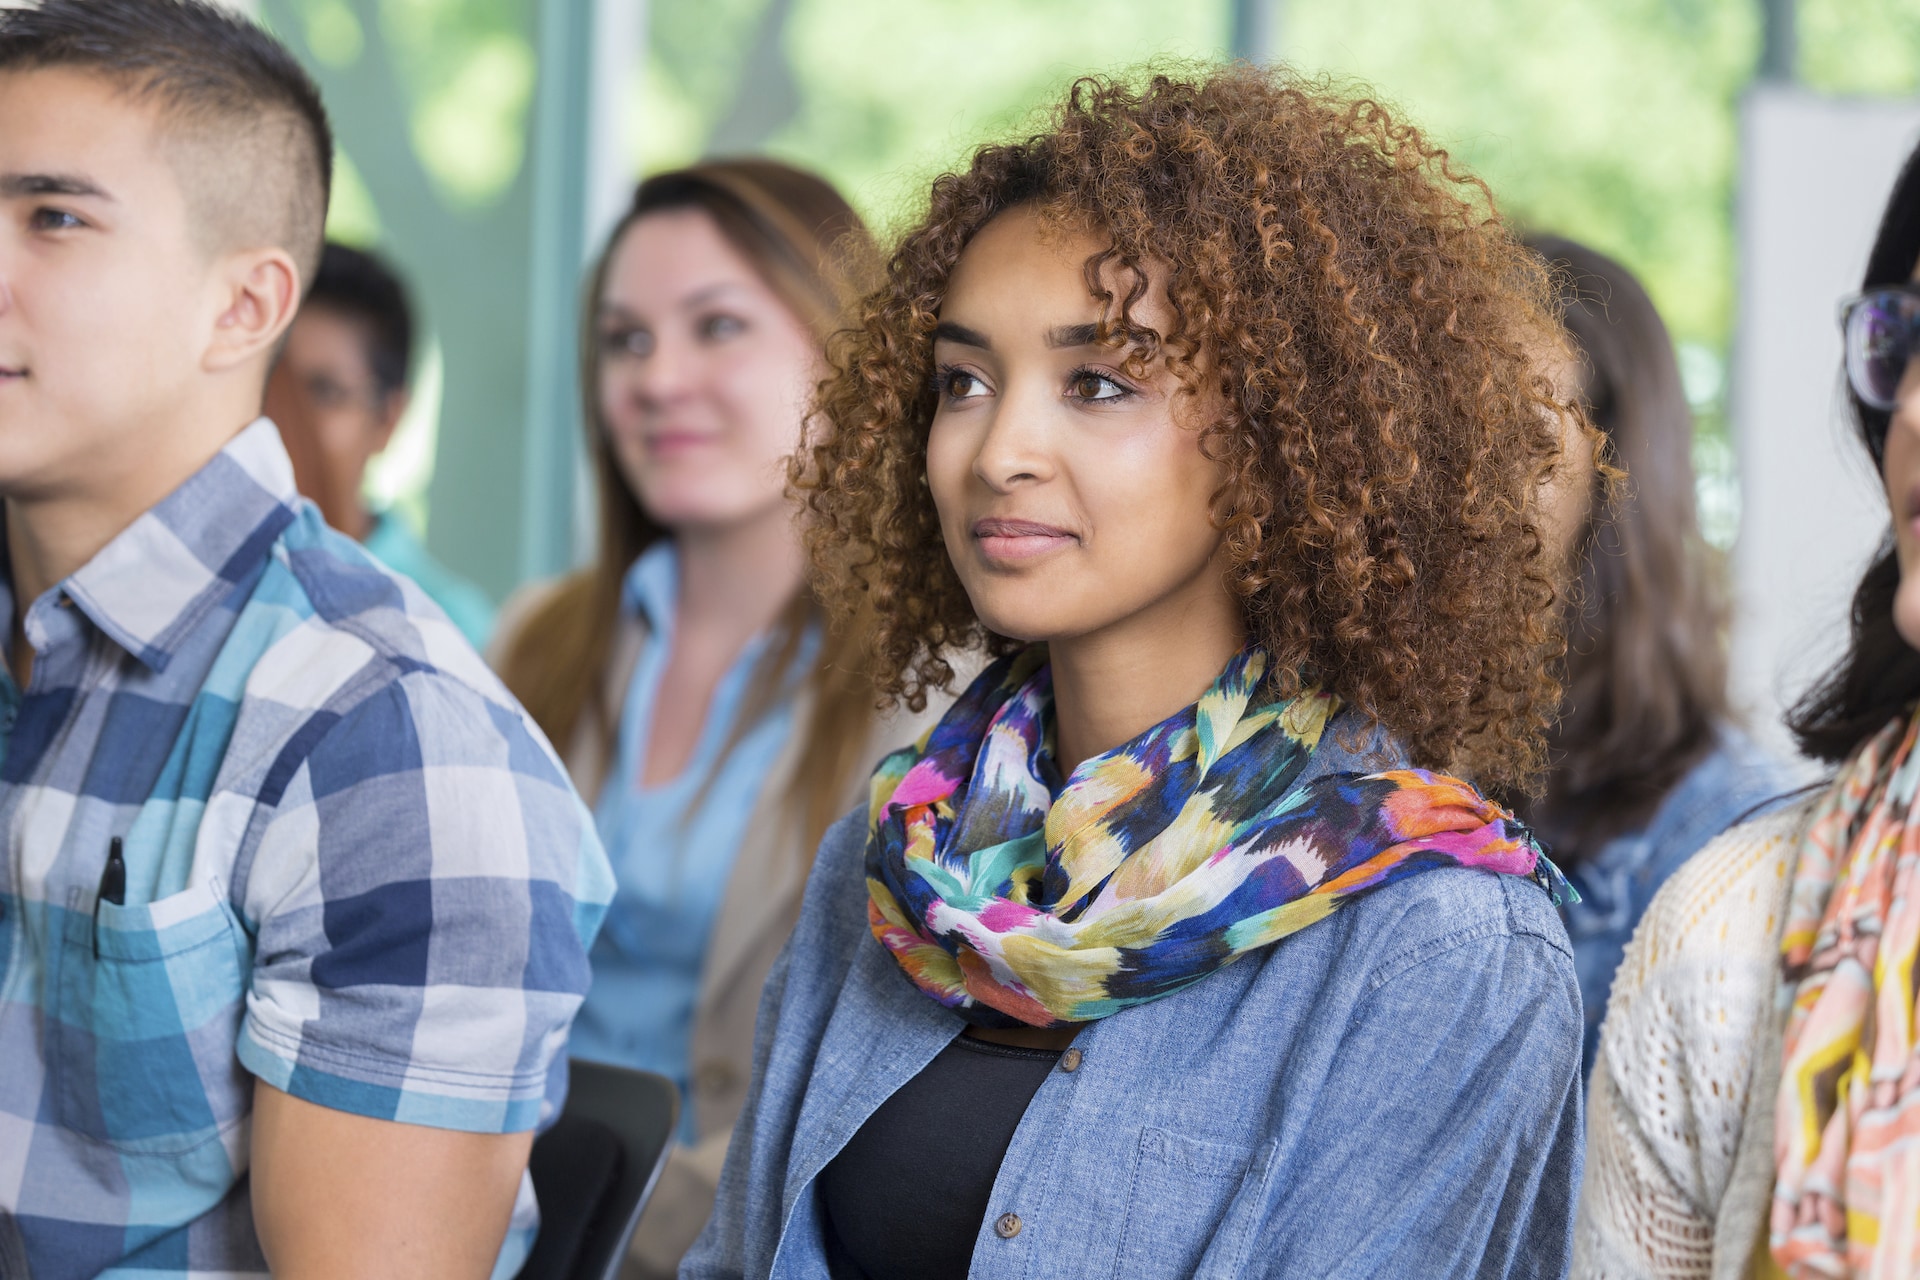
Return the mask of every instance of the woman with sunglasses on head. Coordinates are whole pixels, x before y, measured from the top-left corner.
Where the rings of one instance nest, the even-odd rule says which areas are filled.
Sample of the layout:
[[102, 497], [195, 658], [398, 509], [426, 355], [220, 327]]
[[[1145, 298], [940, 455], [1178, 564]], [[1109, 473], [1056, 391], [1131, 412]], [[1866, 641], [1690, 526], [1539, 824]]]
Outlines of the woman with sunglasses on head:
[[586, 569], [508, 604], [497, 662], [505, 682], [556, 745], [595, 816], [619, 884], [591, 956], [593, 984], [572, 1032], [573, 1055], [662, 1073], [682, 1090], [680, 1140], [636, 1234], [628, 1275], [669, 1276], [707, 1217], [732, 1121], [745, 1097], [759, 990], [792, 925], [813, 851], [830, 820], [858, 797], [873, 762], [918, 729], [876, 719], [856, 626], [829, 631], [804, 574], [805, 557], [785, 479], [786, 460], [801, 443], [804, 411], [865, 234], [857, 215], [822, 178], [767, 159], [717, 160], [647, 178], [610, 238], [587, 289], [584, 403], [601, 516], [598, 554]]
[[1685, 861], [1725, 828], [1792, 786], [1784, 774], [1735, 724], [1727, 694], [1726, 615], [1718, 565], [1696, 522], [1691, 451], [1694, 427], [1667, 328], [1640, 282], [1620, 263], [1581, 244], [1556, 237], [1530, 237], [1527, 243], [1551, 263], [1567, 329], [1580, 359], [1568, 373], [1568, 396], [1583, 403], [1626, 481], [1610, 490], [1597, 466], [1552, 492], [1568, 516], [1558, 523], [1580, 568], [1570, 597], [1564, 709], [1549, 738], [1552, 763], [1543, 796], [1515, 804], [1574, 884], [1579, 900], [1562, 905], [1582, 988], [1586, 1068], [1593, 1068], [1610, 984], [1636, 924], [1660, 887]]
[[1680, 870], [1652, 903], [1615, 979], [1591, 1089], [1587, 1174], [1576, 1231], [1576, 1277], [1911, 1277], [1920, 1274], [1920, 1061], [1915, 976], [1920, 969], [1920, 493], [1920, 247], [1920, 150], [1898, 177], [1868, 263], [1863, 293], [1842, 308], [1850, 409], [1890, 501], [1891, 534], [1854, 593], [1848, 653], [1788, 719], [1804, 752], [1837, 766], [1833, 781], [1804, 802], [1728, 831]]
[[735, 1133], [715, 1212], [682, 1277], [898, 1277], [1557, 1276], [1566, 1268], [1580, 1124], [1578, 991], [1547, 864], [1522, 827], [1449, 769], [1498, 785], [1532, 775], [1555, 707], [1555, 561], [1541, 534], [1540, 492], [1581, 419], [1553, 397], [1551, 360], [1568, 358], [1543, 266], [1488, 212], [1482, 189], [1380, 106], [1283, 73], [1240, 66], [1194, 78], [1078, 82], [1044, 133], [977, 151], [965, 171], [943, 177], [832, 361], [818, 442], [801, 472], [824, 599], [871, 602], [879, 679], [896, 694], [944, 682], [949, 648], [980, 641], [997, 657], [926, 737], [876, 771], [871, 802], [827, 833], [796, 931], [762, 1004], [751, 1098]]

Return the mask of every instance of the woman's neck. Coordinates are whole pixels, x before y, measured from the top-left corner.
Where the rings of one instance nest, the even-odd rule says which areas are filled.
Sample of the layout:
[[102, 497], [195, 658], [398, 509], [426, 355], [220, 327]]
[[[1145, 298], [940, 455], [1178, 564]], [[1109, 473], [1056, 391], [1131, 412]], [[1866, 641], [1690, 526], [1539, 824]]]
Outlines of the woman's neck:
[[804, 579], [804, 556], [790, 509], [784, 503], [763, 515], [736, 525], [674, 531], [679, 573], [676, 626], [682, 633], [737, 634], [744, 639], [764, 629], [780, 614]]
[[1201, 697], [1245, 642], [1245, 625], [1239, 607], [1219, 578], [1208, 577], [1192, 591], [1165, 599], [1111, 627], [1091, 635], [1049, 640], [1056, 726], [1054, 755], [1064, 775], [1091, 758], [1123, 744]]

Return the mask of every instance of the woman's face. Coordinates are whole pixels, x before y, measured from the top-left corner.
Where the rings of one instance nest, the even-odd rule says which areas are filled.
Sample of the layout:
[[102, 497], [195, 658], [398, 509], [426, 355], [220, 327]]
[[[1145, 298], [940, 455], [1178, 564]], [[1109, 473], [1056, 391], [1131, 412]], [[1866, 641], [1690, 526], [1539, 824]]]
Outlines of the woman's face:
[[[1899, 388], [1897, 402], [1891, 414], [1884, 455], [1883, 478], [1891, 508], [1900, 579], [1894, 606], [1894, 620], [1899, 634], [1911, 646], [1920, 650], [1920, 360], [1909, 364]], [[1920, 265], [1916, 266], [1913, 279], [1920, 280]]]
[[[1204, 411], [1163, 366], [1142, 381], [1124, 373], [1125, 351], [1092, 341], [1103, 307], [1088, 291], [1083, 265], [1103, 242], [1044, 223], [1029, 210], [1014, 209], [995, 218], [975, 236], [954, 268], [936, 332], [938, 402], [928, 441], [927, 478], [949, 555], [982, 623], [998, 634], [1026, 641], [1077, 639], [1137, 622], [1172, 629], [1218, 615], [1224, 592], [1220, 534], [1210, 519], [1210, 503], [1225, 474], [1199, 447]], [[1136, 322], [1165, 333], [1174, 319], [1157, 275], [1147, 296], [1132, 308]], [[1125, 283], [1116, 275], [1109, 285], [1125, 297]]]
[[701, 211], [678, 210], [645, 215], [625, 232], [612, 253], [598, 310], [599, 404], [621, 475], [652, 519], [675, 532], [720, 529], [756, 520], [786, 503], [784, 460], [797, 446], [808, 391], [820, 372], [820, 354], [809, 331]]
[[[1591, 515], [1597, 467], [1596, 440], [1572, 413], [1562, 413], [1557, 420], [1562, 439], [1559, 457], [1540, 491], [1540, 532], [1549, 554], [1569, 577], [1576, 573], [1583, 539]], [[1577, 403], [1584, 394], [1585, 372], [1580, 365], [1557, 350], [1545, 356], [1556, 399], [1565, 404]]]

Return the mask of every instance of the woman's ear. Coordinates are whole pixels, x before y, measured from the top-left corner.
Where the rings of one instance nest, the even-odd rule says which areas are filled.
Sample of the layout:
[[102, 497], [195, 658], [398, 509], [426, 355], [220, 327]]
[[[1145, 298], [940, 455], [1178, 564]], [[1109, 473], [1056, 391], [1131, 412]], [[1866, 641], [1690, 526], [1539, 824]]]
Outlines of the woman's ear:
[[203, 368], [210, 373], [228, 372], [258, 359], [269, 360], [299, 307], [302, 292], [298, 267], [283, 249], [271, 248], [232, 254], [216, 271], [217, 304], [221, 306], [203, 356]]

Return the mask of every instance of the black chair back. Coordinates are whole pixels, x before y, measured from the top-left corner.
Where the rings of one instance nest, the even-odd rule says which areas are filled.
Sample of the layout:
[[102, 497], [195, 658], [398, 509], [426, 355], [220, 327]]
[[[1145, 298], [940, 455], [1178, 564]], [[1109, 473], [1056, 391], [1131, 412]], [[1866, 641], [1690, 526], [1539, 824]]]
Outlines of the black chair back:
[[535, 1247], [516, 1280], [617, 1280], [630, 1238], [663, 1167], [678, 1119], [679, 1100], [673, 1082], [657, 1074], [576, 1059], [569, 1061], [570, 1083], [563, 1115], [535, 1141], [528, 1166], [542, 1215]]

